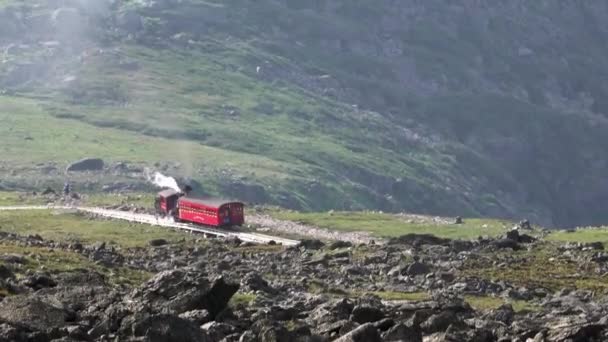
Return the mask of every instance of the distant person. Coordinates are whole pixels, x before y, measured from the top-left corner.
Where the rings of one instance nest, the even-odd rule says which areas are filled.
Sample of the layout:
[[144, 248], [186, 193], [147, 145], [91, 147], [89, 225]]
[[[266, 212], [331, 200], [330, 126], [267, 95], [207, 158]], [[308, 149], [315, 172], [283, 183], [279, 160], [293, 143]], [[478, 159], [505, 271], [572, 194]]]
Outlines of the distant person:
[[71, 186], [70, 186], [69, 182], [66, 182], [64, 185], [63, 192], [65, 196], [68, 196], [70, 194], [71, 190]]

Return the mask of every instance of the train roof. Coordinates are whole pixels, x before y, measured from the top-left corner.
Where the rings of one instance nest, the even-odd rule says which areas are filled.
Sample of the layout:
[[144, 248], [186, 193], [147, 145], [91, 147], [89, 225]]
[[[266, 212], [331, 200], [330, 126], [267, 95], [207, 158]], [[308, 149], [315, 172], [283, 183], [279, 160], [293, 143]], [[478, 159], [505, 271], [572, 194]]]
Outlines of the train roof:
[[196, 198], [186, 197], [182, 197], [178, 200], [181, 202], [186, 202], [205, 206], [210, 207], [218, 208], [225, 204], [234, 203], [238, 203], [242, 204], [242, 202], [235, 200], [231, 199], [213, 198]]

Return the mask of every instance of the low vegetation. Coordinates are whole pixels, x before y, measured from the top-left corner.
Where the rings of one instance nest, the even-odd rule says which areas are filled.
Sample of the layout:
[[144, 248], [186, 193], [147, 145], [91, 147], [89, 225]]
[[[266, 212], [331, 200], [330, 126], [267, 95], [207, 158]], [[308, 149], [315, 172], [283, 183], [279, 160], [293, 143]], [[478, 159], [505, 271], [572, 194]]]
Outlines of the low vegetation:
[[37, 234], [47, 240], [64, 241], [79, 241], [85, 243], [92, 243], [103, 241], [124, 247], [135, 247], [146, 246], [151, 239], [164, 239], [174, 242], [193, 239], [192, 235], [163, 228], [123, 221], [102, 219], [91, 219], [88, 215], [77, 213], [71, 213], [60, 210], [38, 210], [36, 211], [10, 211], [0, 212], [0, 231], [15, 233], [24, 235]]
[[534, 311], [538, 311], [539, 309], [538, 305], [535, 304], [528, 301], [520, 300], [508, 300], [501, 298], [497, 297], [483, 296], [465, 296], [465, 301], [475, 309], [478, 310], [492, 310], [497, 308], [505, 304], [510, 304], [513, 308], [515, 312]]
[[383, 300], [390, 301], [422, 301], [427, 300], [431, 298], [428, 292], [404, 292], [382, 291], [377, 291], [375, 292], [366, 292], [363, 294], [371, 294], [377, 296]]
[[31, 205], [44, 205], [48, 203], [46, 199], [42, 197], [37, 197], [28, 195], [28, 194], [16, 192], [0, 191], [0, 206], [8, 206]]
[[519, 286], [534, 288], [543, 288], [555, 291], [564, 288], [573, 288], [593, 291], [599, 293], [608, 293], [608, 275], [597, 273], [593, 263], [586, 267], [582, 267], [567, 257], [561, 258], [555, 244], [545, 243], [542, 247], [538, 247], [531, 250], [514, 251], [497, 253], [480, 258], [467, 260], [462, 271], [463, 275], [471, 276], [496, 281], [504, 281]]
[[229, 305], [234, 308], [240, 305], [248, 306], [253, 301], [258, 297], [254, 294], [250, 294], [242, 293], [239, 292], [232, 296], [231, 301], [230, 299]]
[[571, 231], [567, 231], [561, 230], [552, 232], [546, 239], [550, 241], [561, 242], [578, 242], [583, 243], [598, 242], [602, 242], [606, 246], [608, 246], [608, 227], [590, 227], [586, 229], [579, 229]]
[[24, 256], [23, 264], [19, 264], [18, 272], [15, 273], [19, 277], [29, 271], [44, 271], [53, 273], [58, 272], [66, 272], [75, 271], [80, 269], [93, 270], [105, 275], [110, 282], [116, 284], [121, 284], [138, 285], [149, 278], [151, 274], [145, 271], [133, 269], [125, 267], [118, 267], [108, 268], [94, 262], [77, 253], [41, 247], [27, 247], [4, 242], [0, 244], [0, 255], [15, 255]]
[[459, 239], [474, 239], [480, 236], [489, 236], [494, 237], [500, 235], [513, 226], [513, 222], [487, 219], [464, 219], [464, 224], [452, 224], [453, 219], [440, 218], [436, 221], [433, 217], [410, 219], [391, 214], [368, 212], [340, 212], [308, 213], [289, 211], [274, 211], [270, 214], [279, 219], [299, 222], [308, 225], [332, 230], [369, 232], [378, 237], [395, 237], [407, 234], [432, 234], [442, 238]]

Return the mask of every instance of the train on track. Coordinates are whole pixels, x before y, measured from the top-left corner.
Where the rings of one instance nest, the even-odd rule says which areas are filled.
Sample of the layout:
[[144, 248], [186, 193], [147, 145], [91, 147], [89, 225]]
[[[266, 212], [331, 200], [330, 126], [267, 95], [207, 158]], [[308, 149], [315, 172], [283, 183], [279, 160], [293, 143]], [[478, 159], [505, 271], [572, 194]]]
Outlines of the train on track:
[[158, 193], [155, 200], [155, 210], [158, 215], [173, 217], [176, 222], [182, 222], [215, 227], [236, 226], [241, 226], [244, 222], [244, 205], [242, 202], [212, 198], [206, 199], [190, 197], [187, 193], [182, 192], [171, 189], [167, 189]]

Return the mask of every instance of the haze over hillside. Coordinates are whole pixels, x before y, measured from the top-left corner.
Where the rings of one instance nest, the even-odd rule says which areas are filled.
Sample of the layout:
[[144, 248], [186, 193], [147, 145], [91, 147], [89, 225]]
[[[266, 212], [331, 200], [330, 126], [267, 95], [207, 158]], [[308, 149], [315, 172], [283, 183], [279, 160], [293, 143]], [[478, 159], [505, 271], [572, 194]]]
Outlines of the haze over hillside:
[[89, 156], [102, 158], [110, 164], [126, 160], [133, 172], [109, 171], [101, 175], [72, 176], [82, 188], [94, 189], [118, 182], [132, 182], [141, 167], [156, 167], [199, 182], [206, 192], [307, 210], [346, 209], [376, 209], [449, 215], [527, 218], [546, 225], [568, 226], [607, 223], [608, 179], [607, 149], [608, 77], [608, 6], [605, 2], [392, 0], [362, 1], [344, 0], [286, 1], [270, 0], [50, 1], [0, 0], [0, 165], [3, 175], [0, 188], [36, 188], [65, 181], [64, 168], [70, 161]]

